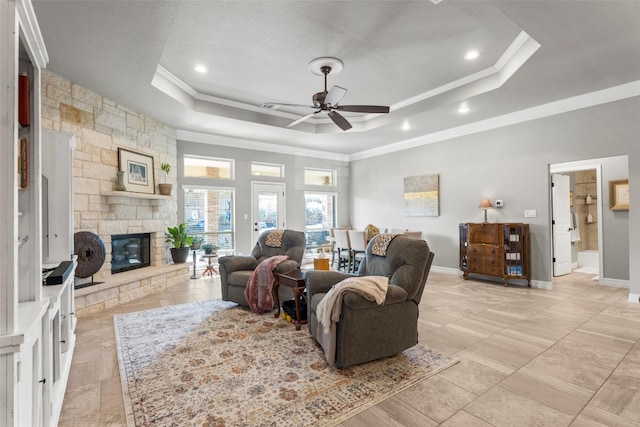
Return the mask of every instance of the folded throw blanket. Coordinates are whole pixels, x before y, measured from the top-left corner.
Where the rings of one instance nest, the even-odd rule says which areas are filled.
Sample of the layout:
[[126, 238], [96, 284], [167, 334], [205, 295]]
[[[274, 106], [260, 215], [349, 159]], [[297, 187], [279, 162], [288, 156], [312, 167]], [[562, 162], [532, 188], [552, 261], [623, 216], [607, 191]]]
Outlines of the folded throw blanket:
[[273, 304], [272, 291], [275, 281], [273, 272], [277, 265], [289, 258], [287, 255], [278, 255], [263, 260], [253, 271], [244, 292], [245, 297], [251, 310], [255, 313], [259, 314], [273, 310]]
[[336, 335], [336, 325], [340, 318], [344, 294], [348, 292], [354, 292], [380, 305], [385, 301], [389, 281], [388, 277], [382, 276], [361, 276], [359, 277], [351, 277], [344, 280], [333, 286], [320, 302], [317, 307], [316, 314], [318, 318], [317, 333], [318, 341], [323, 348], [328, 365], [335, 365]]

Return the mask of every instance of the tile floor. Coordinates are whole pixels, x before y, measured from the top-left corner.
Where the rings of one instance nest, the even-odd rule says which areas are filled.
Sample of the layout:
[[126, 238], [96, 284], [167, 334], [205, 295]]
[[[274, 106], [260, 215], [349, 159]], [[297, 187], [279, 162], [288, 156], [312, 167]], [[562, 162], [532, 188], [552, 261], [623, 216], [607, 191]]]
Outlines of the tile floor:
[[[376, 426], [638, 426], [640, 421], [640, 305], [626, 303], [629, 290], [597, 285], [589, 274], [576, 273], [554, 280], [553, 290], [543, 290], [463, 279], [455, 276], [431, 273], [422, 299], [419, 323], [421, 343], [441, 352], [459, 355], [460, 363], [404, 391], [343, 423], [343, 427]], [[123, 305], [109, 312], [78, 319], [77, 342], [59, 426], [124, 426], [125, 422], [112, 320], [114, 314], [220, 297], [219, 277], [207, 277], [176, 286], [165, 292]]]

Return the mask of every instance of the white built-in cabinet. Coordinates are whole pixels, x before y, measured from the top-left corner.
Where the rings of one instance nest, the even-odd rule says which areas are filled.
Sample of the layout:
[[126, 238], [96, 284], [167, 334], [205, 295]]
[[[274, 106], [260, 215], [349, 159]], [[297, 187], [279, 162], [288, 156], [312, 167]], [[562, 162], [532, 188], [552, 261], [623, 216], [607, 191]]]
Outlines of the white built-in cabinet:
[[[56, 426], [58, 421], [75, 343], [75, 322], [73, 300], [73, 271], [62, 285], [42, 286], [43, 253], [47, 253], [47, 262], [53, 263], [69, 259], [73, 250], [72, 233], [71, 166], [64, 172], [52, 173], [54, 184], [49, 180], [49, 199], [61, 203], [59, 211], [43, 216], [43, 195], [42, 162], [51, 159], [42, 155], [51, 146], [43, 149], [43, 143], [49, 143], [49, 138], [42, 138], [40, 120], [41, 71], [48, 62], [47, 54], [30, 0], [0, 0], [0, 140], [3, 144], [0, 159], [0, 227], [2, 234], [0, 241], [0, 426]], [[46, 235], [48, 229], [67, 230], [67, 235], [60, 238], [67, 243], [53, 247]], [[28, 76], [28, 103], [19, 102], [19, 74]], [[26, 105], [30, 123], [19, 124], [19, 108]], [[67, 134], [67, 147], [64, 156], [70, 156], [70, 139]], [[63, 217], [63, 226], [59, 228], [57, 222]]]

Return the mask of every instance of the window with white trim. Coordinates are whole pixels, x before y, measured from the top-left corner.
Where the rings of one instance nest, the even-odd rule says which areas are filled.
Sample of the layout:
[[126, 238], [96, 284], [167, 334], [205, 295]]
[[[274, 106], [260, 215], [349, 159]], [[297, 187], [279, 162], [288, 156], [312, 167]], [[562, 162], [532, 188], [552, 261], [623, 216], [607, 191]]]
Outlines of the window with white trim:
[[305, 202], [305, 232], [307, 248], [315, 248], [327, 245], [327, 237], [330, 236], [330, 230], [335, 227], [337, 214], [337, 205], [336, 203], [337, 197], [335, 193], [312, 192], [305, 192], [304, 196]]
[[184, 155], [184, 176], [187, 177], [205, 178], [220, 179], [234, 179], [234, 160], [230, 159], [206, 157], [202, 156]]
[[317, 169], [309, 168], [305, 168], [304, 173], [304, 181], [305, 185], [332, 186], [334, 186], [335, 180], [336, 171], [334, 170]]
[[214, 188], [194, 187], [184, 189], [184, 219], [189, 233], [201, 237], [204, 243], [213, 243], [222, 251], [235, 251], [235, 243], [234, 204], [235, 190], [226, 188]]
[[284, 177], [284, 165], [280, 164], [273, 164], [257, 162], [251, 162], [251, 175], [256, 176], [276, 177], [280, 178]]

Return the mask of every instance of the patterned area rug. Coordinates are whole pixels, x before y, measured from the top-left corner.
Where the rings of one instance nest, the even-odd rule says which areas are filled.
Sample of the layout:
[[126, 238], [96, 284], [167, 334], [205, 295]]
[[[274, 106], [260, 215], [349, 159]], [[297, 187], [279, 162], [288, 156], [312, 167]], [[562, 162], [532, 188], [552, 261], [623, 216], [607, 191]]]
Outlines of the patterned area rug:
[[128, 426], [328, 426], [337, 424], [418, 382], [454, 364], [458, 361], [418, 345], [397, 356], [343, 370], [327, 366], [321, 349], [305, 328], [297, 332], [294, 326], [269, 314], [257, 315], [226, 302], [213, 300], [120, 315], [114, 318], [117, 345]]

